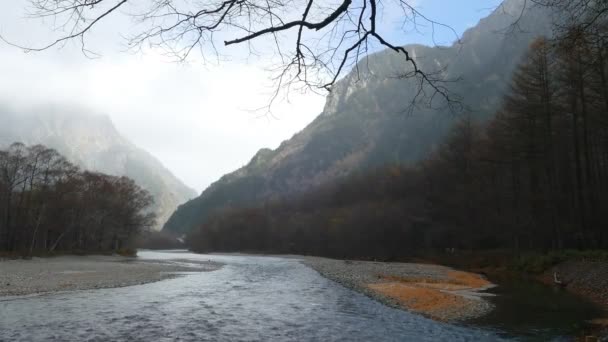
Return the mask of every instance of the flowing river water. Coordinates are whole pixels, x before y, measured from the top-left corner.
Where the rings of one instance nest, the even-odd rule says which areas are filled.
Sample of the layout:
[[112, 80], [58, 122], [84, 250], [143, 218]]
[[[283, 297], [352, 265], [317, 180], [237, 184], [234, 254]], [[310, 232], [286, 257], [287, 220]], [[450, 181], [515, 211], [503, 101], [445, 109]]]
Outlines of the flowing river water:
[[202, 255], [180, 252], [156, 252], [144, 251], [139, 253], [141, 259], [173, 261], [183, 263], [189, 261], [211, 260], [226, 264], [218, 271], [189, 273], [184, 276], [149, 284], [119, 288], [81, 291], [0, 299], [0, 341], [236, 341], [493, 341], [517, 336], [500, 334], [490, 327], [458, 326], [437, 322], [409, 312], [390, 308], [326, 279], [294, 259], [277, 257]]

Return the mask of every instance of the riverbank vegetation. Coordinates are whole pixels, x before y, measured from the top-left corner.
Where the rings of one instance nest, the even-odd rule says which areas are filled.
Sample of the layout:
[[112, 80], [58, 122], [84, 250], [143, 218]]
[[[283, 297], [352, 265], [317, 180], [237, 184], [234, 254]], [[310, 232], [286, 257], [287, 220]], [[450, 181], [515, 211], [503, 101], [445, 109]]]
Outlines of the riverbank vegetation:
[[512, 78], [510, 89], [504, 97], [503, 105], [490, 122], [477, 122], [465, 116], [430, 157], [416, 165], [390, 165], [309, 191], [298, 196], [270, 201], [248, 208], [229, 208], [217, 213], [188, 236], [188, 243], [196, 251], [245, 251], [310, 254], [342, 258], [372, 258], [392, 260], [433, 252], [452, 254], [462, 250], [475, 251], [506, 249], [517, 255], [530, 252], [542, 253], [567, 249], [602, 249], [608, 247], [608, 218], [605, 214], [608, 208], [608, 77], [606, 29], [571, 27], [556, 40], [540, 38], [533, 43]]
[[154, 215], [148, 210], [153, 201], [152, 196], [128, 178], [81, 170], [54, 150], [41, 145], [27, 146], [20, 143], [15, 143], [4, 150], [0, 150], [0, 253], [11, 255], [25, 255], [73, 252], [80, 253], [100, 253], [112, 251], [124, 254], [132, 254], [130, 242], [137, 234], [154, 224]]

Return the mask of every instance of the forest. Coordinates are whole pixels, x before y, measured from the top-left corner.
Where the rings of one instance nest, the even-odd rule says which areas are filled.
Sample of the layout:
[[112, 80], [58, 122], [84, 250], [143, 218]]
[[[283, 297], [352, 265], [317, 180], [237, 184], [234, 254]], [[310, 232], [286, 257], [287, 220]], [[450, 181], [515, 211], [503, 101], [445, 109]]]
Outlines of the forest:
[[310, 254], [344, 258], [348, 257], [393, 259], [430, 251], [459, 250], [479, 250], [546, 251], [566, 249], [595, 249], [608, 247], [608, 216], [604, 215], [608, 208], [608, 77], [606, 29], [600, 25], [567, 27], [555, 38], [539, 38], [533, 42], [514, 73], [500, 109], [486, 122], [476, 122], [465, 112], [444, 141], [429, 157], [415, 165], [389, 165], [364, 173], [355, 174], [342, 181], [326, 185], [295, 197], [270, 201], [247, 208], [229, 208], [217, 212], [188, 236], [188, 243], [196, 252], [233, 251]]
[[154, 224], [154, 215], [148, 210], [154, 199], [150, 194], [135, 184], [132, 179], [81, 170], [54, 150], [41, 145], [27, 146], [21, 143], [15, 143], [4, 150], [0, 150], [0, 253], [12, 255], [33, 255], [63, 252], [75, 253], [106, 252], [126, 252], [132, 247], [131, 242], [138, 234]]

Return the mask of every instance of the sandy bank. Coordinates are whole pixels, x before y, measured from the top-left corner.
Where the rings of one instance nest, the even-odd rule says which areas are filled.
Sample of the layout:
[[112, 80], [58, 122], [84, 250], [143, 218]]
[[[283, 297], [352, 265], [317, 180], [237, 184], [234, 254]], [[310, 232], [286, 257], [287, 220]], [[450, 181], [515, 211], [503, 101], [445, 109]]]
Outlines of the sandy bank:
[[30, 260], [8, 260], [0, 261], [0, 296], [22, 295], [60, 291], [120, 287], [147, 283], [175, 277], [177, 272], [210, 271], [218, 269], [221, 265], [210, 262], [206, 262], [184, 265], [173, 262], [147, 260], [143, 261], [133, 258], [128, 258], [116, 256], [63, 256], [50, 258], [34, 258]]
[[390, 306], [407, 309], [437, 320], [452, 322], [465, 320], [481, 316], [492, 310], [492, 304], [484, 298], [487, 294], [480, 292], [494, 285], [479, 275], [455, 270], [451, 268], [437, 265], [406, 263], [392, 263], [357, 261], [346, 261], [312, 257], [304, 257], [303, 262], [324, 276], [350, 288], [365, 294]]

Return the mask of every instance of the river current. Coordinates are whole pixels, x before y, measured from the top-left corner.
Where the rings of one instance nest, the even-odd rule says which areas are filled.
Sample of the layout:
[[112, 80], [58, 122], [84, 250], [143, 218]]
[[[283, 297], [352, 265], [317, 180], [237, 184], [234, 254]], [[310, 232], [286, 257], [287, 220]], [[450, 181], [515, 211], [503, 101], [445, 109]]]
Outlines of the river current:
[[500, 338], [493, 330], [452, 325], [433, 321], [412, 313], [390, 308], [326, 279], [294, 259], [275, 257], [210, 255], [200, 255], [183, 252], [159, 252], [143, 251], [138, 254], [142, 260], [211, 260], [226, 264], [218, 271], [188, 273], [181, 277], [148, 284], [121, 288], [91, 290], [0, 299], [0, 341], [234, 341], [494, 341]]

